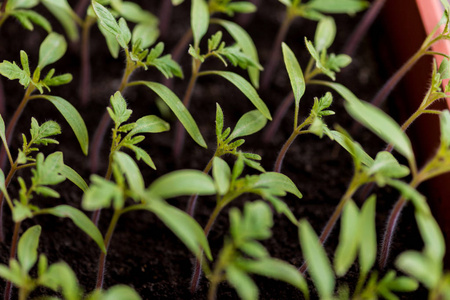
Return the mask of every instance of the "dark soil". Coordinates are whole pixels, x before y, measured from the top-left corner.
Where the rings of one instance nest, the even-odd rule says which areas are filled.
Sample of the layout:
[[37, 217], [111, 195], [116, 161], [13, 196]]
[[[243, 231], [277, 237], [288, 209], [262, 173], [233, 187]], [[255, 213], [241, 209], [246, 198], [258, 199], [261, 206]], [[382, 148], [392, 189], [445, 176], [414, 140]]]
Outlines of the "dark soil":
[[[121, 218], [113, 237], [107, 259], [105, 288], [117, 284], [126, 284], [136, 289], [143, 299], [205, 299], [209, 284], [203, 277], [197, 294], [191, 295], [188, 290], [193, 262], [192, 253], [150, 212], [131, 212]], [[298, 138], [288, 152], [282, 172], [292, 179], [304, 195], [303, 200], [288, 196], [285, 200], [297, 218], [306, 218], [319, 233], [346, 189], [352, 175], [352, 162], [350, 156], [329, 139], [306, 135]], [[214, 132], [215, 102], [221, 103], [225, 116], [225, 125], [233, 127], [240, 116], [253, 108], [250, 102], [236, 89], [219, 78], [202, 78], [197, 84], [190, 109], [210, 148], [204, 151], [187, 137], [180, 165], [176, 167], [170, 154], [174, 131], [148, 136], [143, 144], [154, 160], [158, 169], [154, 171], [143, 165], [142, 169], [147, 185], [159, 176], [179, 168], [203, 169], [214, 152]], [[91, 137], [112, 95], [117, 88], [124, 68], [124, 60], [111, 58], [103, 38], [95, 27], [91, 37], [92, 89], [91, 103], [83, 108], [79, 103], [79, 45], [70, 45], [68, 52], [55, 67], [58, 73], [71, 72], [75, 80], [68, 85], [52, 89], [52, 94], [64, 97], [77, 107], [86, 122]], [[99, 248], [70, 221], [49, 216], [41, 216], [24, 222], [22, 230], [39, 223], [42, 229], [39, 251], [47, 255], [50, 263], [63, 260], [70, 264], [85, 290], [90, 292], [95, 286]], [[365, 36], [352, 64], [338, 75], [337, 81], [347, 86], [361, 99], [371, 99], [392, 71], [385, 68], [380, 56], [386, 46], [385, 37], [386, 31], [378, 20], [369, 34]], [[83, 156], [71, 130], [50, 105], [36, 102], [27, 107], [16, 133], [28, 133], [31, 115], [41, 122], [50, 119], [58, 120], [63, 129], [59, 146], [46, 147], [45, 151], [63, 150], [65, 162], [74, 168], [88, 181], [90, 175], [88, 158]], [[0, 59], [19, 61], [19, 50], [23, 49], [29, 54], [31, 66], [35, 66], [38, 58], [38, 46], [46, 34], [39, 28], [30, 33], [10, 18], [0, 29]], [[261, 1], [260, 8], [246, 28], [253, 38], [263, 64], [267, 61], [273, 40], [284, 13], [284, 6], [277, 1]], [[272, 238], [265, 243], [272, 256], [283, 259], [297, 266], [301, 265], [302, 259], [296, 228], [285, 217], [276, 215]], [[267, 170], [271, 170], [279, 150], [289, 135], [293, 124], [292, 110], [283, 121], [280, 129], [272, 141], [265, 145], [261, 142], [262, 132], [248, 138], [242, 149], [260, 154], [263, 158], [262, 163]], [[420, 249], [422, 245], [414, 221], [411, 206], [403, 214], [393, 248], [389, 267], [393, 267], [393, 258], [404, 249]], [[287, 41], [304, 67], [308, 58], [304, 45], [304, 35], [313, 40], [316, 23], [308, 20], [296, 20], [288, 33]], [[159, 114], [155, 102], [155, 95], [144, 88], [130, 88], [125, 94], [135, 119], [148, 114]], [[168, 54], [189, 25], [189, 1], [174, 9], [169, 31], [164, 40]], [[290, 88], [286, 72], [281, 61], [270, 89], [260, 95], [273, 113]], [[262, 299], [301, 299], [301, 293], [284, 283], [257, 277]], [[80, 208], [82, 192], [67, 181], [60, 186], [61, 200], [35, 198], [33, 202], [41, 207], [66, 203]], [[379, 238], [383, 230], [386, 218], [398, 196], [396, 192], [385, 189], [377, 191], [377, 221]], [[228, 232], [228, 209], [224, 209], [208, 238], [214, 255], [218, 253]], [[336, 16], [338, 31], [336, 41], [331, 50], [338, 53], [361, 16]], [[7, 123], [24, 93], [19, 84], [2, 79], [7, 101], [4, 118]], [[338, 124], [350, 130], [353, 122], [343, 108], [343, 101], [336, 93], [332, 109], [337, 115], [327, 119], [328, 125]], [[363, 129], [353, 137], [372, 155], [384, 148], [384, 143]], [[0, 243], [0, 262], [7, 263], [13, 225], [9, 211], [5, 209], [5, 243]], [[200, 198], [195, 217], [203, 226], [214, 206], [214, 198]], [[314, 98], [322, 95], [328, 90], [309, 86], [301, 104], [302, 116], [307, 114]], [[140, 71], [133, 77], [162, 82], [161, 76], [155, 69], [146, 72]], [[224, 283], [219, 290], [218, 299], [237, 299], [237, 294]], [[336, 228], [325, 246], [331, 257], [339, 239]], [[160, 1], [136, 1], [149, 11], [158, 14]], [[188, 80], [174, 79], [175, 91], [181, 99]], [[104, 233], [111, 217], [111, 211], [103, 210], [99, 227]], [[357, 280], [356, 267], [341, 283], [353, 286]], [[190, 75], [190, 61], [186, 52], [181, 62], [186, 78]], [[248, 195], [231, 204], [241, 208], [244, 202], [256, 200], [256, 196]], [[169, 203], [184, 209], [188, 198], [172, 199]], [[105, 173], [108, 146], [104, 146], [100, 174]], [[419, 294], [405, 296], [405, 300], [424, 298], [422, 289]], [[14, 181], [11, 185], [11, 195], [17, 195], [18, 184]], [[17, 150], [22, 140], [16, 137], [11, 148]], [[54, 30], [63, 33], [58, 24], [54, 22]], [[39, 290], [34, 295], [50, 292], [46, 290]], [[39, 12], [48, 15], [41, 6]], [[5, 286], [1, 283], [0, 294]], [[212, 26], [211, 33], [218, 29]]]

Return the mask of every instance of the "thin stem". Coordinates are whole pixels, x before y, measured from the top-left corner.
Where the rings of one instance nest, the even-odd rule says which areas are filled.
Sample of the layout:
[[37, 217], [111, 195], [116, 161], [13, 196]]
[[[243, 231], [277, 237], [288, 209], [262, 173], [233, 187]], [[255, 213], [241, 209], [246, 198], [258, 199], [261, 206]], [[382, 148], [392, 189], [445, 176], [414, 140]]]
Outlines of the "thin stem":
[[294, 100], [294, 95], [292, 91], [283, 99], [283, 100], [279, 106], [278, 106], [274, 116], [273, 120], [269, 125], [265, 131], [263, 138], [263, 143], [267, 143], [273, 139], [273, 137], [278, 129], [284, 116], [285, 116], [289, 108], [293, 102]]
[[373, 22], [379, 14], [380, 11], [385, 4], [386, 0], [375, 0], [370, 7], [366, 12], [354, 31], [353, 31], [351, 35], [347, 40], [345, 44], [341, 53], [346, 54], [353, 57], [355, 51], [360, 43], [362, 39], [366, 34]]
[[[192, 218], [194, 215], [195, 209], [198, 197], [198, 194], [193, 194], [195, 195], [191, 195], [190, 199], [189, 199], [186, 211]], [[217, 150], [216, 152], [213, 157], [212, 157], [203, 171], [203, 173], [208, 174], [212, 167], [212, 163], [215, 156], [216, 157]]]
[[3, 115], [5, 114], [6, 108], [6, 99], [2, 82], [1, 78], [0, 80], [0, 114]]
[[[354, 176], [354, 177], [347, 190], [330, 218], [322, 231], [321, 235], [319, 236], [319, 240], [322, 245], [325, 243], [330, 234], [339, 218], [346, 203], [349, 201], [360, 185], [358, 176]], [[308, 265], [306, 260], [298, 270], [303, 274], [307, 271]]]
[[171, 19], [173, 7], [171, 0], [163, 0], [160, 7], [159, 18], [159, 26], [160, 36], [163, 40], [164, 39], [169, 30], [170, 27], [169, 27]]
[[233, 243], [227, 243], [221, 251], [219, 255], [219, 259], [210, 278], [210, 287], [208, 293], [208, 300], [212, 300], [216, 299], [216, 295], [218, 286], [223, 279], [224, 270], [229, 263], [231, 257], [232, 258], [236, 250], [236, 248]]
[[[14, 231], [11, 244], [10, 253], [10, 260], [14, 259], [16, 255], [18, 239], [21, 222], [16, 222], [15, 224]], [[5, 287], [4, 296], [4, 300], [10, 300], [11, 296], [12, 287], [12, 283], [8, 280]]]
[[268, 88], [272, 79], [274, 75], [274, 72], [280, 58], [280, 54], [281, 44], [284, 40], [287, 34], [289, 28], [291, 24], [295, 17], [288, 9], [274, 41], [269, 59], [264, 68], [263, 76], [261, 86], [261, 90], [264, 90]]
[[82, 17], [86, 11], [88, 6], [90, 2], [89, 0], [79, 0], [75, 8], [75, 11], [77, 15], [81, 18], [83, 18]]
[[[34, 90], [34, 87], [31, 83], [26, 90], [25, 94], [20, 103], [13, 116], [9, 122], [5, 134], [8, 146], [10, 145], [15, 128], [20, 117], [29, 100], [31, 94]], [[3, 147], [1, 152], [0, 153], [0, 169], [4, 169], [6, 161], [7, 151], [5, 147]]]
[[[202, 261], [198, 259], [197, 258], [194, 270], [191, 281], [191, 285], [190, 289], [191, 293], [193, 293], [197, 290], [201, 276], [202, 272], [202, 267], [201, 269]], [[220, 201], [216, 206], [209, 219], [204, 229], [205, 236], [208, 237], [210, 231], [217, 217], [225, 205], [221, 205], [220, 203], [230, 203], [228, 202]]]
[[90, 30], [92, 26], [95, 22], [95, 19], [89, 16], [86, 16], [86, 20], [83, 23], [82, 28], [81, 51], [81, 61], [82, 59], [81, 68], [81, 83], [80, 87], [81, 95], [81, 104], [86, 105], [90, 101], [91, 85], [91, 75], [90, 52]]
[[283, 146], [277, 157], [274, 168], [274, 172], [280, 173], [281, 171], [282, 164], [285, 156], [288, 150], [294, 141], [297, 136], [298, 136], [298, 132], [294, 130], [288, 139]]
[[[202, 63], [193, 57], [192, 64], [193, 64], [192, 69], [192, 74], [183, 98], [183, 103], [186, 108], [189, 109], [189, 107], [193, 92], [197, 79], [199, 75], [199, 70]], [[185, 137], [186, 133], [180, 121], [176, 122], [175, 136], [173, 146], [173, 156], [178, 162], [184, 145]]]
[[104, 241], [106, 252], [101, 252], [101, 254], [99, 260], [98, 276], [97, 277], [96, 289], [102, 289], [103, 285], [105, 269], [106, 258], [110, 243], [113, 234], [119, 218], [120, 218], [122, 212], [123, 211], [115, 209], [114, 213], [105, 236]]

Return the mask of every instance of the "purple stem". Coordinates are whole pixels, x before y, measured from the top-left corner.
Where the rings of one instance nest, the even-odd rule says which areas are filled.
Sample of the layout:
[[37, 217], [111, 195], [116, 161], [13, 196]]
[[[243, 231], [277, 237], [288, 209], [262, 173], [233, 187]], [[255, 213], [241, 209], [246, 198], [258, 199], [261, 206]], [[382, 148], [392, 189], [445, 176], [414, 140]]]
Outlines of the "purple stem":
[[0, 114], [3, 115], [5, 114], [6, 108], [6, 99], [2, 82], [1, 78], [0, 80]]
[[81, 60], [82, 60], [81, 67], [81, 81], [80, 83], [81, 103], [83, 106], [87, 105], [90, 100], [91, 86], [91, 75], [90, 52], [90, 45], [89, 41], [90, 35], [90, 29], [93, 23], [92, 18], [88, 16], [85, 21], [82, 27], [82, 31]]
[[263, 138], [263, 143], [267, 143], [272, 140], [274, 135], [278, 129], [282, 120], [286, 114], [294, 99], [294, 95], [292, 91], [283, 99], [283, 100], [281, 104], [278, 106], [274, 116], [273, 120], [270, 124], [265, 131]]
[[[17, 245], [19, 232], [21, 222], [16, 222], [15, 224], [14, 231], [11, 244], [10, 255], [10, 260], [15, 258], [16, 254]], [[11, 281], [7, 281], [5, 288], [4, 295], [4, 300], [10, 300], [11, 298], [12, 285]]]
[[160, 36], [163, 40], [165, 38], [169, 30], [169, 27], [171, 19], [173, 7], [171, 0], [163, 0], [160, 7], [159, 20], [159, 24]]
[[90, 0], [79, 0], [75, 8], [75, 12], [80, 18], [84, 18], [83, 17], [86, 12], [87, 8], [90, 3]]

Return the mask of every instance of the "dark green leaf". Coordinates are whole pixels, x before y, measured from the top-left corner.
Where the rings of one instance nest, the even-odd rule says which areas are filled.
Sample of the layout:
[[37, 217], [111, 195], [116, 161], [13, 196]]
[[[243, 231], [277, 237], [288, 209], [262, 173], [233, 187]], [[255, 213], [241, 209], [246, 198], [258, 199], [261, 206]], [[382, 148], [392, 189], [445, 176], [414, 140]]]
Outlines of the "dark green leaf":
[[183, 211], [162, 201], [153, 199], [149, 199], [148, 203], [144, 208], [149, 210], [156, 214], [158, 218], [162, 220], [167, 227], [198, 257], [196, 258], [201, 258], [203, 250], [208, 259], [213, 260], [207, 239], [201, 227], [193, 218]]
[[67, 44], [64, 37], [62, 35], [52, 32], [45, 39], [42, 43], [39, 50], [39, 58], [38, 67], [42, 70], [46, 66], [51, 64], [59, 60], [65, 53], [67, 48]]
[[258, 110], [254, 110], [244, 114], [238, 121], [234, 129], [228, 138], [230, 141], [239, 137], [248, 136], [261, 130], [265, 126], [267, 122], [267, 118], [263, 115]]
[[191, 28], [193, 33], [194, 47], [198, 48], [200, 41], [207, 31], [209, 26], [209, 10], [207, 2], [204, 0], [193, 0], [191, 6]]
[[102, 251], [106, 253], [106, 249], [104, 244], [102, 235], [98, 229], [95, 225], [84, 213], [77, 209], [71, 206], [67, 205], [61, 205], [46, 209], [44, 210], [48, 213], [54, 215], [58, 217], [67, 218], [71, 219], [77, 227], [83, 231], [95, 241]]
[[143, 82], [139, 82], [152, 90], [167, 104], [183, 125], [187, 131], [196, 143], [205, 148], [207, 148], [206, 142], [204, 140], [199, 130], [197, 125], [189, 112], [178, 97], [169, 89], [165, 86], [159, 83], [142, 81]]
[[21, 237], [18, 244], [17, 252], [17, 256], [23, 271], [26, 275], [35, 264], [37, 261], [38, 254], [37, 251], [41, 229], [40, 225], [35, 225], [27, 230]]
[[78, 140], [82, 150], [86, 156], [88, 152], [89, 140], [87, 129], [83, 119], [74, 106], [64, 99], [57, 96], [43, 95], [38, 96], [51, 102], [58, 110], [66, 120], [71, 127], [75, 134]]
[[329, 261], [325, 251], [320, 243], [318, 238], [310, 224], [305, 220], [301, 220], [299, 223], [299, 234], [300, 242], [306, 262], [308, 265], [308, 270], [321, 299], [331, 299], [334, 293], [335, 283], [335, 278]]
[[272, 120], [271, 114], [266, 105], [257, 93], [250, 83], [247, 82], [244, 78], [237, 74], [232, 72], [226, 71], [209, 71], [205, 74], [211, 74], [218, 75], [226, 79], [236, 86], [254, 105], [267, 119]]
[[190, 195], [194, 194], [203, 195], [212, 195], [216, 193], [216, 190], [214, 182], [211, 177], [198, 170], [178, 170], [162, 176], [157, 179], [150, 185], [149, 189], [150, 193], [165, 199], [172, 198], [184, 195]]
[[69, 180], [77, 186], [84, 192], [86, 192], [88, 188], [88, 186], [86, 182], [84, 180], [75, 170], [70, 167], [66, 165], [64, 165], [60, 172], [65, 178]]

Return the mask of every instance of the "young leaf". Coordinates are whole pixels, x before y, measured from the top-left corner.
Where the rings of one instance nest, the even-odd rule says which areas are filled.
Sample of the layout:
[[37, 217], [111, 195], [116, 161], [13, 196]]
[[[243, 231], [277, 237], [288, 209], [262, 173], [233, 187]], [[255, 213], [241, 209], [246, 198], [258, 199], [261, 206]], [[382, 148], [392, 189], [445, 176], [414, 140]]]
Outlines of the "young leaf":
[[191, 6], [191, 27], [193, 35], [194, 45], [195, 48], [198, 48], [200, 41], [207, 31], [209, 26], [209, 10], [208, 5], [205, 0], [193, 0]]
[[257, 109], [252, 111], [248, 112], [241, 117], [238, 121], [234, 129], [227, 139], [230, 141], [239, 137], [248, 136], [261, 130], [265, 126], [267, 122], [267, 118], [263, 115]]
[[21, 237], [18, 244], [17, 253], [18, 259], [24, 273], [27, 274], [30, 270], [35, 264], [37, 260], [38, 255], [37, 251], [41, 229], [40, 225], [35, 225], [27, 230]]
[[372, 158], [367, 154], [357, 142], [352, 141], [349, 137], [344, 134], [340, 132], [332, 130], [331, 133], [335, 141], [338, 143], [345, 149], [354, 157], [356, 161], [360, 162], [367, 166], [371, 166], [374, 162]]
[[231, 170], [227, 163], [222, 159], [218, 157], [214, 157], [213, 162], [213, 167], [212, 172], [214, 180], [217, 186], [217, 192], [219, 195], [223, 195], [227, 193], [229, 189], [230, 185], [231, 174]]
[[88, 151], [89, 139], [87, 129], [83, 119], [73, 105], [66, 100], [62, 98], [57, 96], [45, 95], [38, 96], [51, 102], [58, 110], [70, 125], [76, 136], [84, 154], [87, 155]]
[[244, 272], [235, 266], [231, 265], [226, 268], [226, 276], [227, 280], [236, 290], [240, 298], [244, 300], [254, 300], [258, 299], [258, 288], [251, 278]]
[[55, 185], [60, 183], [65, 180], [65, 177], [61, 175], [61, 171], [64, 165], [62, 152], [55, 152], [46, 157], [44, 161], [44, 155], [41, 153], [38, 154], [36, 158], [36, 168], [33, 173], [34, 177], [33, 178], [37, 185]]
[[319, 52], [330, 47], [333, 42], [335, 38], [336, 32], [336, 25], [333, 18], [331, 17], [324, 17], [318, 23], [315, 35], [314, 44], [317, 51]]
[[366, 9], [369, 5], [368, 1], [354, 0], [339, 0], [339, 2], [332, 0], [312, 0], [306, 4], [308, 8], [316, 10], [325, 13], [342, 13], [353, 14]]
[[8, 61], [4, 60], [0, 65], [0, 74], [11, 80], [18, 79], [19, 79], [19, 83], [25, 87], [26, 87], [30, 84], [31, 80], [30, 74], [23, 70], [18, 66], [17, 66], [15, 62], [12, 63]]
[[434, 259], [419, 252], [415, 251], [405, 251], [397, 258], [396, 263], [397, 268], [403, 272], [415, 278], [423, 284], [430, 290], [437, 286], [442, 273], [442, 266], [439, 266], [436, 264]]
[[132, 191], [139, 195], [144, 191], [145, 186], [143, 178], [138, 166], [134, 161], [128, 154], [118, 151], [114, 155], [114, 161], [119, 165], [120, 169], [125, 175], [129, 186]]
[[143, 81], [138, 83], [145, 85], [156, 93], [169, 107], [177, 117], [183, 125], [187, 131], [196, 143], [205, 148], [207, 148], [206, 142], [204, 140], [199, 130], [197, 125], [189, 112], [178, 97], [169, 89], [165, 86], [159, 83]]
[[305, 220], [301, 220], [299, 223], [299, 234], [300, 242], [304, 257], [308, 265], [308, 270], [321, 299], [332, 299], [332, 295], [334, 294], [335, 282], [335, 278], [329, 261], [325, 251], [320, 243], [318, 238], [310, 224]]
[[158, 133], [162, 132], [167, 131], [170, 129], [170, 125], [166, 122], [158, 117], [154, 115], [148, 115], [137, 120], [135, 124], [137, 124], [135, 126], [129, 134], [133, 136], [140, 133]]
[[91, 184], [88, 190], [84, 193], [82, 201], [82, 208], [91, 211], [103, 208], [107, 208], [111, 206], [112, 201], [115, 209], [120, 209], [123, 207], [125, 199], [124, 198], [122, 189], [116, 184], [101, 177], [96, 175], [91, 175]]
[[31, 133], [32, 140], [33, 144], [40, 145], [47, 145], [51, 143], [58, 144], [58, 141], [47, 137], [59, 134], [61, 133], [61, 129], [58, 123], [52, 121], [48, 121], [39, 126], [38, 121], [33, 117], [32, 117], [30, 133]]
[[71, 219], [77, 227], [83, 231], [95, 241], [102, 251], [106, 253], [106, 248], [103, 241], [103, 236], [95, 225], [84, 213], [77, 209], [71, 206], [67, 205], [60, 205], [55, 207], [44, 209], [42, 210], [48, 213], [58, 217], [67, 218]]
[[262, 188], [264, 187], [277, 190], [279, 191], [288, 192], [298, 197], [299, 199], [303, 197], [301, 193], [291, 179], [285, 175], [277, 172], [268, 172], [260, 175], [258, 180], [255, 184], [255, 188]]
[[122, 285], [115, 285], [104, 292], [101, 299], [104, 300], [140, 300], [141, 298], [137, 292], [132, 288], [128, 286]]
[[149, 166], [153, 169], [156, 170], [156, 167], [153, 161], [150, 156], [146, 151], [141, 148], [134, 145], [125, 144], [124, 146], [134, 151], [136, 156], [137, 161], [138, 160], [142, 160], [141, 159]]
[[111, 5], [113, 9], [117, 11], [120, 15], [124, 17], [125, 19], [134, 23], [141, 23], [146, 22], [153, 23], [157, 23], [158, 19], [154, 15], [147, 11], [143, 9], [137, 4], [133, 2], [129, 1], [111, 1]]
[[112, 107], [112, 111], [110, 108], [107, 108], [110, 115], [116, 124], [116, 126], [118, 126], [129, 119], [133, 111], [127, 108], [127, 104], [121, 93], [118, 90], [112, 97], [111, 95], [110, 102]]
[[380, 151], [377, 155], [372, 166], [369, 168], [368, 173], [372, 175], [373, 174], [377, 174], [385, 177], [394, 178], [401, 178], [409, 174], [409, 170], [406, 166], [400, 165], [393, 155], [389, 152], [385, 151]]
[[8, 0], [7, 7], [8, 9], [12, 10], [20, 8], [32, 8], [37, 5], [38, 5], [39, 1], [40, 0], [10, 0], [9, 2]]
[[273, 258], [267, 257], [257, 260], [245, 260], [240, 266], [244, 271], [267, 277], [277, 280], [280, 280], [290, 284], [298, 288], [306, 295], [309, 293], [306, 281], [299, 271], [292, 265], [284, 261]]
[[359, 247], [360, 238], [358, 235], [359, 211], [356, 205], [353, 201], [349, 201], [345, 206], [342, 215], [339, 239], [339, 244], [337, 248], [335, 253], [334, 264], [334, 268], [337, 275], [340, 276], [344, 276], [354, 261], [357, 255], [358, 245]]
[[[233, 38], [242, 50], [242, 52], [252, 59], [255, 63], [259, 64], [258, 52], [254, 43], [252, 39], [248, 33], [241, 27], [237, 24], [233, 22], [225, 20], [219, 19], [211, 19], [211, 22], [218, 24], [225, 28], [228, 32]], [[248, 70], [249, 76], [252, 83], [255, 88], [259, 88], [259, 84], [260, 70], [256, 67], [249, 66]]]
[[410, 161], [414, 160], [414, 155], [410, 141], [406, 134], [402, 131], [399, 125], [389, 116], [381, 110], [367, 102], [360, 101], [358, 102], [354, 102], [350, 104], [346, 103], [345, 107], [351, 116], [376, 134], [385, 141], [394, 145], [397, 151], [406, 157]]
[[75, 13], [70, 6], [66, 0], [41, 0], [41, 2], [58, 20], [64, 28], [65, 31], [71, 41], [78, 41], [79, 37], [77, 25], [73, 17]]
[[122, 32], [116, 20], [109, 10], [107, 9], [102, 5], [97, 2], [98, 1], [93, 0], [92, 2], [92, 6], [97, 17], [98, 17], [99, 21], [99, 25], [116, 37], [120, 36]]
[[49, 33], [53, 30], [50, 23], [43, 16], [36, 12], [32, 10], [16, 10], [11, 12], [11, 15], [17, 18], [24, 28], [31, 31], [34, 29], [33, 23], [41, 27]]
[[[224, 117], [223, 112], [219, 104], [217, 102], [216, 105], [216, 132], [217, 140], [221, 140], [219, 139], [221, 138], [224, 124]], [[3, 124], [3, 132], [4, 130], [4, 122]], [[0, 133], [1, 135], [1, 131]]]
[[441, 263], [445, 253], [445, 240], [441, 230], [438, 224], [431, 214], [425, 214], [420, 211], [416, 211], [415, 215], [420, 233], [425, 245], [424, 250], [425, 254], [434, 260], [437, 264]]
[[67, 49], [67, 44], [64, 37], [62, 35], [52, 32], [45, 39], [42, 43], [39, 50], [39, 58], [38, 67], [42, 70], [44, 67], [57, 61], [64, 55]]
[[167, 227], [194, 253], [199, 260], [202, 255], [202, 251], [204, 251], [207, 258], [212, 260], [211, 251], [206, 237], [201, 227], [193, 218], [183, 211], [160, 200], [148, 199], [148, 203], [144, 208], [156, 214], [158, 218], [162, 220]]
[[42, 284], [56, 291], [61, 290], [62, 294], [66, 300], [79, 300], [82, 294], [79, 286], [78, 281], [74, 272], [69, 265], [64, 262], [59, 262], [51, 265], [43, 276], [42, 280]]
[[2, 141], [3, 145], [6, 148], [4, 149], [8, 148], [5, 132], [5, 124], [3, 119], [1, 115], [0, 116], [0, 137]]
[[226, 79], [236, 86], [254, 105], [267, 119], [272, 120], [271, 114], [266, 105], [263, 101], [259, 96], [256, 91], [251, 84], [238, 74], [232, 72], [226, 71], [208, 71], [204, 74], [209, 74], [218, 75]]
[[441, 143], [444, 147], [449, 148], [450, 148], [450, 114], [449, 110], [443, 110], [440, 116], [440, 121], [441, 139]]
[[282, 45], [282, 49], [284, 61], [289, 77], [291, 84], [292, 89], [294, 94], [296, 115], [298, 114], [298, 111], [300, 100], [303, 95], [305, 91], [305, 86], [306, 88], [305, 82], [301, 68], [294, 54], [290, 48], [283, 42]]
[[376, 259], [377, 255], [377, 240], [375, 224], [375, 215], [376, 197], [371, 195], [365, 202], [361, 210], [358, 228], [360, 237], [361, 237], [359, 256], [359, 262], [362, 275], [363, 274], [368, 274], [374, 263]]
[[148, 189], [150, 193], [164, 199], [172, 198], [184, 195], [190, 195], [194, 194], [203, 195], [212, 195], [216, 193], [216, 190], [214, 182], [211, 177], [201, 171], [193, 170], [178, 170], [162, 176], [157, 179], [150, 185]]
[[155, 24], [151, 22], [146, 22], [142, 23], [138, 23], [134, 28], [132, 34], [132, 42], [133, 46], [138, 40], [142, 41], [140, 42], [140, 46], [143, 50], [149, 47], [155, 43], [158, 38], [160, 33], [157, 26], [157, 23]]
[[69, 180], [77, 186], [84, 192], [86, 192], [89, 187], [85, 181], [75, 170], [70, 167], [66, 165], [64, 165], [60, 172], [62, 176]]

